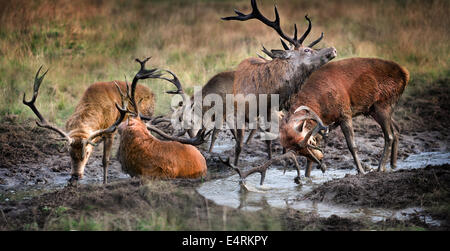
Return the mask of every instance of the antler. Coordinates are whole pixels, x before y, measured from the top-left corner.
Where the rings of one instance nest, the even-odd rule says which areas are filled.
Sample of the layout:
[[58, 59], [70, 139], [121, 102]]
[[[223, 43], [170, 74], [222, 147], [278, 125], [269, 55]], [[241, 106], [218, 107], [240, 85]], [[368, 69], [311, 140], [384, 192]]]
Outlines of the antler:
[[126, 115], [126, 113], [131, 113], [133, 112], [129, 111], [127, 107], [128, 103], [127, 98], [129, 98], [129, 86], [127, 82], [126, 84], [127, 90], [127, 94], [124, 94], [118, 84], [114, 80], [114, 83], [117, 89], [120, 94], [123, 108], [121, 108], [116, 102], [115, 105], [119, 112], [119, 117], [109, 128], [103, 129], [98, 130], [90, 134], [89, 138], [84, 141], [83, 143], [83, 147], [84, 147], [88, 144], [90, 144], [95, 146], [97, 145], [91, 141], [104, 134], [110, 134], [114, 132], [117, 128], [118, 125], [122, 122]]
[[178, 78], [174, 73], [169, 70], [162, 70], [165, 71], [171, 75], [172, 75], [172, 79], [171, 79], [164, 77], [159, 77], [157, 78], [162, 79], [170, 82], [176, 86], [177, 88], [177, 90], [172, 91], [168, 91], [165, 93], [172, 94], [180, 94], [182, 97], [183, 102], [182, 100], [183, 105], [187, 103], [186, 102], [187, 99], [182, 87], [181, 83]]
[[157, 133], [158, 134], [166, 139], [174, 141], [177, 141], [184, 144], [188, 144], [196, 146], [202, 144], [206, 141], [205, 138], [210, 134], [212, 130], [206, 132], [206, 129], [204, 128], [201, 129], [194, 138], [182, 138], [174, 136], [169, 135], [163, 132], [163, 131], [152, 125], [147, 125], [147, 129]]
[[161, 74], [159, 73], [157, 68], [151, 69], [149, 70], [145, 69], [145, 63], [152, 57], [148, 57], [142, 61], [137, 58], [134, 60], [139, 63], [141, 67], [140, 69], [133, 79], [131, 86], [131, 95], [130, 100], [132, 104], [132, 105], [135, 109], [136, 114], [139, 114], [140, 117], [144, 116], [140, 114], [139, 113], [138, 108], [138, 104], [135, 101], [135, 91], [137, 84], [138, 80], [152, 78], [157, 78], [161, 76]]
[[246, 15], [239, 11], [235, 9], [234, 11], [237, 15], [238, 16], [223, 17], [222, 20], [231, 20], [246, 21], [252, 19], [256, 19], [262, 22], [268, 26], [272, 28], [284, 39], [295, 45], [296, 47], [302, 45], [292, 38], [289, 37], [284, 34], [280, 26], [280, 19], [276, 5], [274, 7], [275, 16], [275, 20], [271, 21], [262, 15], [258, 8], [255, 0], [251, 0], [252, 11], [251, 13]]
[[[222, 20], [233, 20], [244, 21], [252, 19], [256, 19], [262, 22], [268, 26], [272, 28], [284, 39], [290, 43], [296, 48], [300, 47], [305, 39], [311, 31], [311, 21], [307, 15], [305, 17], [308, 22], [308, 28], [300, 38], [301, 39], [297, 39], [297, 27], [294, 23], [294, 35], [292, 38], [285, 35], [280, 26], [280, 19], [276, 5], [274, 5], [275, 19], [274, 21], [271, 21], [262, 15], [257, 6], [256, 0], [251, 0], [252, 12], [246, 15], [236, 9], [234, 10], [237, 15], [238, 16], [223, 17]], [[289, 51], [289, 48], [283, 40], [281, 40], [284, 49]], [[321, 38], [312, 43], [313, 45], [317, 44], [322, 38]]]
[[312, 48], [313, 46], [321, 41], [324, 35], [323, 31], [322, 33], [321, 31], [321, 36], [316, 40], [309, 44], [308, 47]]
[[225, 161], [219, 156], [220, 161], [224, 164], [230, 167], [237, 172], [240, 177], [241, 181], [240, 179], [241, 184], [245, 184], [245, 179], [250, 175], [254, 173], [260, 173], [261, 177], [260, 181], [260, 185], [263, 185], [265, 178], [267, 169], [276, 161], [283, 160], [281, 159], [288, 158], [293, 158], [295, 164], [297, 168], [298, 176], [295, 180], [298, 183], [300, 179], [300, 172], [298, 163], [296, 159], [295, 158], [295, 154], [291, 151], [288, 152], [282, 155], [277, 156], [254, 168], [247, 171], [242, 171], [241, 169], [230, 163], [230, 159], [229, 158]]
[[295, 120], [300, 121], [310, 119], [316, 121], [317, 123], [313, 130], [309, 131], [303, 140], [301, 142], [297, 143], [302, 147], [308, 146], [311, 147], [311, 146], [308, 142], [311, 136], [312, 137], [313, 137], [318, 133], [323, 130], [328, 131], [328, 127], [324, 125], [322, 121], [318, 115], [312, 110], [309, 107], [305, 106], [300, 106], [293, 112], [295, 113], [304, 110], [308, 112], [308, 115], [304, 115], [297, 119]]
[[38, 126], [52, 130], [56, 132], [64, 138], [70, 142], [71, 140], [70, 136], [66, 133], [60, 129], [48, 123], [38, 110], [34, 104], [38, 95], [39, 88], [44, 78], [48, 71], [48, 70], [39, 77], [40, 70], [41, 70], [43, 66], [41, 66], [38, 70], [35, 77], [34, 82], [33, 92], [33, 96], [31, 100], [27, 102], [26, 99], [26, 95], [24, 92], [23, 99], [23, 104], [29, 106], [34, 113], [38, 118], [41, 121], [35, 121]]
[[127, 112], [130, 112], [127, 110], [126, 103], [124, 107], [125, 108], [121, 108], [116, 102], [115, 105], [118, 110], [120, 114], [119, 118], [108, 128], [104, 129], [98, 130], [92, 133], [86, 141], [84, 141], [84, 147], [86, 144], [90, 144], [95, 146], [96, 144], [92, 142], [92, 140], [104, 134], [110, 134], [114, 132], [117, 128], [118, 125], [122, 122], [125, 117]]
[[[312, 26], [311, 21], [307, 15], [306, 14], [305, 18], [308, 22], [308, 27], [307, 29], [300, 39], [297, 40], [296, 35], [297, 30], [295, 25], [294, 38], [295, 40], [302, 44], [305, 39], [310, 32]], [[322, 32], [320, 37], [308, 45], [309, 46], [306, 46], [311, 48], [318, 43], [323, 39], [324, 33]], [[290, 48], [280, 37], [280, 40], [284, 49], [286, 50], [290, 50]]]

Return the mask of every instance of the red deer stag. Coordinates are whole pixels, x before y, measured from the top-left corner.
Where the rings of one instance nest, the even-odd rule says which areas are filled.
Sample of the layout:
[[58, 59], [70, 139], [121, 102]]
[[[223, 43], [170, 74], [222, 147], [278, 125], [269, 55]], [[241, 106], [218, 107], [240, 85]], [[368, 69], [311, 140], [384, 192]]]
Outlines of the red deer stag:
[[[47, 72], [38, 77], [42, 66], [37, 72], [35, 77], [33, 97], [28, 103], [23, 95], [23, 103], [31, 108], [38, 118], [37, 125], [55, 131], [68, 142], [72, 170], [69, 184], [76, 184], [78, 180], [83, 177], [85, 166], [93, 150], [95, 143], [100, 141], [102, 135], [104, 144], [103, 157], [102, 161], [104, 174], [103, 179], [103, 183], [107, 184], [107, 171], [114, 135], [113, 133], [104, 133], [110, 131], [107, 127], [113, 123], [119, 115], [118, 111], [115, 108], [115, 103], [121, 101], [113, 82], [101, 82], [95, 83], [88, 87], [76, 107], [74, 112], [69, 118], [66, 123], [66, 132], [48, 123], [40, 113], [34, 104], [36, 100], [41, 83]], [[140, 85], [136, 89], [136, 96], [140, 101], [139, 108], [143, 112], [142, 116], [147, 117], [152, 116], [154, 109], [154, 95], [147, 87]], [[141, 62], [140, 78], [154, 78], [159, 75], [155, 73], [156, 69], [144, 70], [144, 64], [151, 58], [148, 58]], [[118, 81], [118, 85], [125, 88], [125, 83]]]
[[[132, 176], [140, 176], [156, 178], [196, 178], [205, 176], [207, 171], [206, 161], [204, 157], [194, 145], [198, 145], [204, 143], [205, 130], [201, 130], [195, 138], [187, 139], [168, 135], [152, 125], [147, 125], [141, 120], [140, 116], [136, 116], [139, 112], [134, 96], [136, 81], [131, 84], [131, 94], [127, 85], [126, 94], [123, 94], [119, 85], [117, 87], [122, 98], [122, 103], [126, 110], [126, 105], [129, 101], [133, 107], [135, 112], [125, 121], [118, 126], [120, 136], [121, 135], [118, 158], [122, 166], [122, 170]], [[162, 78], [174, 83], [179, 89], [175, 92], [182, 94], [181, 85], [175, 75], [173, 79]], [[165, 138], [172, 141], [162, 141], [150, 134], [149, 130], [153, 131]]]
[[[354, 140], [354, 133], [352, 125], [352, 118], [361, 115], [369, 115], [380, 125], [384, 135], [385, 143], [377, 171], [385, 171], [385, 165], [391, 153], [391, 168], [395, 169], [397, 160], [398, 140], [398, 128], [392, 118], [393, 110], [409, 81], [409, 73], [407, 69], [393, 62], [385, 60], [372, 58], [350, 58], [327, 64], [312, 74], [292, 100], [291, 108], [288, 115], [282, 122], [280, 132], [280, 142], [286, 149], [306, 157], [308, 161], [304, 176], [309, 177], [313, 162], [322, 167], [323, 152], [317, 145], [316, 134], [323, 132], [327, 132], [329, 128], [340, 126], [354, 160], [358, 173], [364, 174], [365, 172], [360, 162]], [[269, 165], [264, 165], [260, 172], [264, 172]], [[297, 183], [300, 177], [295, 177]]]
[[[295, 24], [294, 36], [292, 38], [285, 35], [280, 26], [280, 18], [276, 6], [274, 7], [275, 17], [275, 21], [270, 21], [260, 13], [255, 0], [251, 0], [252, 12], [247, 15], [235, 10], [236, 16], [221, 18], [224, 20], [233, 20], [244, 21], [252, 19], [256, 19], [275, 30], [282, 38], [292, 44], [293, 48], [289, 49], [285, 43], [281, 40], [285, 49], [290, 50], [273, 50], [269, 52], [263, 46], [263, 52], [270, 56], [274, 60], [267, 60], [259, 58], [250, 58], [241, 62], [235, 72], [233, 91], [236, 100], [235, 107], [237, 103], [244, 104], [246, 100], [240, 100], [237, 95], [244, 97], [250, 94], [255, 94], [258, 100], [258, 94], [279, 94], [280, 109], [288, 109], [289, 99], [292, 94], [297, 92], [304, 81], [314, 71], [337, 56], [336, 48], [331, 47], [317, 50], [311, 48], [323, 38], [323, 32], [319, 38], [307, 46], [301, 45], [311, 30], [311, 21], [306, 15], [305, 17], [309, 24], [307, 30], [298, 40], [297, 35], [297, 28]], [[234, 164], [237, 165], [240, 153], [243, 147], [243, 142], [245, 129], [245, 125], [240, 125], [236, 132], [236, 143]], [[271, 141], [266, 141], [269, 152], [269, 158], [271, 158]], [[248, 113], [246, 113], [246, 121], [248, 121]]]
[[371, 117], [380, 125], [384, 135], [385, 144], [377, 171], [384, 171], [390, 152], [391, 154], [391, 168], [395, 169], [397, 160], [398, 142], [398, 128], [392, 118], [393, 110], [409, 81], [409, 74], [408, 70], [392, 61], [372, 58], [351, 58], [331, 63], [326, 65], [310, 76], [299, 92], [293, 102], [285, 123], [281, 125], [280, 139], [283, 146], [307, 157], [308, 161], [305, 175], [309, 176], [313, 161], [322, 166], [323, 153], [316, 145], [315, 135], [327, 126], [335, 127], [340, 126], [359, 173], [365, 173], [359, 159], [354, 141], [354, 133], [352, 125], [352, 118], [362, 114]]

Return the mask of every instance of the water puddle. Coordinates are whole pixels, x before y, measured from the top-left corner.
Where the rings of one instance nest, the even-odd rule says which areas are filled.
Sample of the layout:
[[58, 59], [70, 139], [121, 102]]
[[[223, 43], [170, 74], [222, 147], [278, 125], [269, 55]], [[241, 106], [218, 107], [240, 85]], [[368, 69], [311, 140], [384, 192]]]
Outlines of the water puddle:
[[450, 163], [450, 152], [425, 152], [417, 154], [411, 155], [405, 159], [401, 161], [398, 161], [398, 165], [397, 169], [414, 169], [426, 167], [428, 165], [441, 165], [445, 164]]
[[[250, 192], [243, 192], [240, 187], [239, 182], [239, 178], [238, 174], [225, 178], [206, 182], [197, 189], [202, 196], [213, 201], [217, 204], [249, 211], [254, 211], [259, 210], [266, 206], [280, 208], [284, 208], [288, 207], [302, 211], [314, 213], [321, 217], [328, 217], [334, 214], [346, 218], [363, 218], [371, 220], [375, 222], [391, 218], [402, 220], [407, 219], [410, 214], [423, 212], [423, 209], [417, 207], [398, 210], [393, 210], [378, 208], [370, 208], [348, 207], [307, 200], [297, 201], [302, 197], [317, 187], [329, 180], [342, 178], [348, 174], [352, 175], [356, 174], [356, 169], [337, 169], [329, 168], [324, 174], [319, 170], [313, 169], [311, 173], [311, 178], [302, 177], [302, 186], [295, 185], [294, 180], [297, 174], [295, 170], [289, 170], [283, 175], [283, 170], [272, 167], [268, 169], [264, 185], [259, 186], [260, 176], [257, 174], [249, 176], [246, 180], [246, 186]], [[436, 165], [450, 163], [450, 153], [434, 152], [428, 152], [415, 155], [411, 155], [403, 161], [398, 160], [398, 169], [407, 169], [422, 168], [428, 165]], [[427, 216], [424, 220], [429, 224], [440, 225], [439, 221], [436, 221]]]

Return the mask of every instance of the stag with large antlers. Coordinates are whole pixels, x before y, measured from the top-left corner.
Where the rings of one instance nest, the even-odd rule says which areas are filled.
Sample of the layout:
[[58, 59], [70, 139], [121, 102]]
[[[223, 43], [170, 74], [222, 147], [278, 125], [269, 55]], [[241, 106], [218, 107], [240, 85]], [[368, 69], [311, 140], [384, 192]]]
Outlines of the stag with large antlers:
[[[236, 103], [245, 103], [245, 100], [239, 100], [236, 95], [240, 93], [242, 98], [249, 94], [256, 94], [258, 99], [258, 94], [279, 94], [280, 109], [289, 109], [289, 99], [293, 93], [296, 93], [308, 76], [317, 69], [337, 56], [336, 48], [331, 47], [318, 50], [311, 49], [323, 38], [323, 32], [319, 38], [311, 43], [307, 47], [302, 44], [310, 32], [311, 28], [311, 21], [308, 16], [305, 17], [308, 22], [308, 28], [302, 36], [298, 38], [296, 25], [294, 25], [294, 37], [289, 37], [283, 32], [280, 25], [280, 19], [276, 5], [274, 8], [275, 16], [275, 20], [271, 21], [262, 15], [258, 8], [255, 0], [251, 0], [252, 12], [246, 15], [239, 11], [235, 10], [237, 16], [227, 17], [221, 19], [226, 20], [233, 20], [244, 21], [252, 19], [256, 19], [267, 25], [275, 30], [281, 38], [283, 45], [286, 50], [274, 50], [268, 51], [263, 46], [263, 52], [272, 58], [272, 60], [267, 60], [260, 58], [249, 58], [240, 63], [235, 72], [235, 78], [233, 87]], [[243, 147], [243, 141], [245, 129], [243, 125], [240, 125], [236, 132], [236, 143], [234, 164], [237, 165], [240, 153]], [[271, 141], [267, 141], [269, 153], [269, 159], [271, 156]], [[294, 46], [290, 49], [283, 39]], [[246, 114], [246, 122], [249, 119]]]
[[[65, 131], [47, 122], [38, 110], [34, 104], [38, 95], [39, 88], [47, 72], [39, 76], [42, 65], [36, 73], [34, 85], [33, 96], [30, 101], [25, 101], [25, 93], [23, 99], [23, 103], [31, 108], [38, 118], [37, 125], [55, 131], [68, 143], [71, 160], [71, 177], [68, 183], [75, 184], [83, 177], [85, 166], [94, 148], [95, 144], [102, 140], [104, 143], [102, 165], [103, 163], [103, 182], [107, 184], [107, 174], [108, 164], [111, 153], [114, 135], [109, 126], [121, 115], [115, 107], [115, 103], [121, 102], [121, 98], [116, 89], [114, 82], [123, 88], [125, 87], [125, 82], [118, 81], [110, 82], [101, 82], [95, 83], [88, 87], [76, 107], [74, 112], [67, 121]], [[139, 107], [143, 117], [149, 118], [153, 115], [154, 107], [154, 95], [147, 87], [140, 85], [135, 88], [136, 97], [140, 100]], [[140, 79], [153, 78], [158, 76], [155, 69], [148, 70], [144, 69], [144, 65], [149, 58], [141, 62]]]
[[[122, 169], [124, 171], [132, 176], [141, 176], [155, 178], [196, 178], [205, 176], [207, 171], [206, 160], [197, 148], [192, 145], [204, 144], [205, 138], [208, 134], [204, 130], [200, 130], [194, 138], [187, 139], [169, 135], [155, 126], [150, 124], [145, 124], [142, 120], [142, 116], [138, 116], [139, 112], [138, 102], [136, 102], [134, 93], [137, 82], [133, 82], [130, 89], [127, 84], [125, 95], [119, 86], [116, 87], [122, 98], [122, 103], [125, 108], [129, 102], [134, 109], [133, 115], [129, 116], [126, 121], [119, 125], [120, 142], [118, 154]], [[176, 76], [169, 71], [166, 71], [174, 77], [171, 79], [160, 76], [157, 77], [171, 82], [177, 86], [177, 90], [168, 93], [178, 93], [183, 94], [181, 84]], [[160, 140], [151, 134], [149, 130], [156, 133], [168, 141]], [[135, 80], [140, 79], [137, 73]]]
[[[324, 156], [323, 150], [318, 146], [320, 135], [326, 135], [330, 130], [340, 126], [354, 160], [358, 173], [362, 174], [366, 172], [360, 162], [354, 140], [354, 133], [352, 123], [352, 118], [361, 115], [370, 116], [380, 125], [383, 132], [385, 142], [384, 147], [378, 167], [378, 171], [385, 171], [385, 166], [391, 154], [391, 168], [396, 169], [397, 158], [399, 129], [392, 117], [393, 110], [409, 81], [409, 74], [408, 70], [394, 62], [375, 58], [351, 58], [330, 63], [322, 67], [311, 75], [299, 91], [292, 99], [291, 109], [281, 123], [280, 136], [280, 142], [287, 150], [306, 157], [307, 161], [305, 176], [309, 178], [313, 163], [317, 163], [319, 168], [325, 169], [322, 160]], [[273, 163], [269, 161], [257, 167], [244, 172], [238, 171], [242, 179], [253, 173], [261, 173], [261, 185], [264, 180], [265, 171]], [[294, 182], [299, 183], [300, 179], [299, 172]], [[279, 159], [288, 157], [291, 155], [282, 155]], [[230, 166], [229, 162], [223, 162]]]

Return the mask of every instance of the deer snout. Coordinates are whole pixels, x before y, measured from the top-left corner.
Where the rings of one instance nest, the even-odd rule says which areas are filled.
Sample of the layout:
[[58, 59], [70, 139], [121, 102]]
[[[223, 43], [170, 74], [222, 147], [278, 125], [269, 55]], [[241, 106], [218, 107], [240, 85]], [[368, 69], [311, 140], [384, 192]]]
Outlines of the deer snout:
[[332, 59], [334, 59], [337, 55], [337, 51], [334, 47], [330, 47], [329, 50], [329, 51], [326, 56], [327, 58], [331, 60]]

